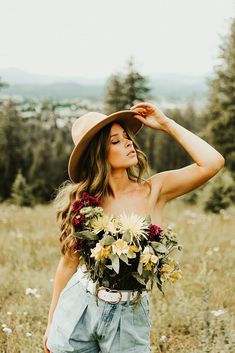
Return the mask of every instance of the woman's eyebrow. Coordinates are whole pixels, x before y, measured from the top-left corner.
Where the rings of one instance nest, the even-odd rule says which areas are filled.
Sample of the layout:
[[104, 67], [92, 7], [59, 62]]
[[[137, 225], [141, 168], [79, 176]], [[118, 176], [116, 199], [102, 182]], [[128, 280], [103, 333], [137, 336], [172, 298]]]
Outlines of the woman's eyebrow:
[[[114, 136], [119, 134], [120, 133], [116, 133], [110, 136], [110, 137]], [[122, 132], [126, 132], [124, 129]]]

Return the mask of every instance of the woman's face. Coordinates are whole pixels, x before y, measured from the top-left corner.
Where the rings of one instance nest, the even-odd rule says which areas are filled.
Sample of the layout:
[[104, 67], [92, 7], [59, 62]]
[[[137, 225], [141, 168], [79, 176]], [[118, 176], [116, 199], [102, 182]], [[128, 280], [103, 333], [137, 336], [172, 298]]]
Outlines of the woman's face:
[[109, 142], [108, 160], [112, 168], [127, 168], [136, 165], [138, 162], [137, 155], [132, 142], [127, 133], [121, 125], [117, 123], [114, 123], [111, 128]]

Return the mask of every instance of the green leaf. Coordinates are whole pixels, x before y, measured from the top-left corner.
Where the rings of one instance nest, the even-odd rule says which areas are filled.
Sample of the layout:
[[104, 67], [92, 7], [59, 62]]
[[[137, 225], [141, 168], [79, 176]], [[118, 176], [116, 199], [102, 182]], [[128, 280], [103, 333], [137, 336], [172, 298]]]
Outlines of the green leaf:
[[102, 281], [102, 285], [106, 287], [109, 287], [109, 280], [108, 279], [105, 279]]
[[100, 242], [102, 246], [109, 245], [110, 245], [116, 240], [111, 236], [106, 234], [102, 239]]
[[129, 264], [127, 255], [125, 254], [121, 254], [119, 257], [122, 261], [129, 265], [132, 265], [130, 264]]
[[95, 264], [94, 269], [94, 273], [95, 271], [96, 277], [98, 275], [100, 262], [98, 261], [96, 261]]
[[140, 276], [142, 275], [143, 267], [143, 263], [139, 261], [139, 263], [137, 269], [138, 272]]
[[113, 269], [118, 275], [119, 271], [120, 263], [119, 258], [116, 254], [111, 254], [110, 257], [112, 264]]
[[145, 285], [145, 281], [142, 279], [138, 273], [132, 273], [132, 276], [140, 283], [144, 285]]
[[124, 241], [129, 242], [131, 241], [131, 232], [130, 234], [129, 230], [126, 230], [123, 235], [122, 238]]
[[153, 285], [153, 283], [152, 279], [149, 279], [146, 284], [146, 288], [147, 290], [151, 290]]
[[160, 285], [158, 281], [157, 283], [156, 283], [158, 288], [162, 293], [163, 294], [165, 295], [164, 291], [163, 291], [161, 283]]
[[108, 269], [112, 270], [113, 269], [112, 265], [105, 265]]
[[97, 235], [94, 233], [88, 230], [84, 230], [86, 231], [75, 232], [74, 235], [77, 238], [91, 240], [97, 240], [99, 239]]
[[157, 252], [162, 253], [168, 253], [168, 250], [166, 246], [159, 242], [151, 242], [151, 245], [153, 249]]

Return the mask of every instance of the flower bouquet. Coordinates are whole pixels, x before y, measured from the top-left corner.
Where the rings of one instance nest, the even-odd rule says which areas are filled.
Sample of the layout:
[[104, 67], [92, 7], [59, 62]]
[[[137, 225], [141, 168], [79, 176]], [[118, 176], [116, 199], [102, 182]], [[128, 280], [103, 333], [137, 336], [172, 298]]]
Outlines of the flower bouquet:
[[90, 278], [96, 282], [96, 288], [103, 286], [115, 289], [129, 289], [138, 290], [140, 294], [143, 289], [148, 291], [152, 289], [154, 282], [163, 293], [162, 284], [167, 281], [174, 281], [181, 278], [181, 271], [178, 264], [170, 255], [174, 249], [181, 250], [177, 240], [176, 235], [169, 227], [164, 230], [157, 225], [151, 224], [150, 217], [141, 217], [134, 213], [127, 215], [124, 213], [118, 216], [109, 216], [105, 214], [99, 199], [93, 197], [84, 191], [81, 198], [73, 202], [72, 207], [72, 220], [74, 228], [74, 236], [76, 239], [76, 247], [75, 252], [78, 252], [80, 257], [80, 264], [85, 264], [88, 271]]

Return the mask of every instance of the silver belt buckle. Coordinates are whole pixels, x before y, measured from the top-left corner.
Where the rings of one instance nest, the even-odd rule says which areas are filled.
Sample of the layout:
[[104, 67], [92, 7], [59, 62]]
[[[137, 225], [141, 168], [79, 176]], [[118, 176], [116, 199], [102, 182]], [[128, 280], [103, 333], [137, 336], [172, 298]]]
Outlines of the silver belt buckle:
[[[99, 299], [109, 303], [114, 304], [119, 303], [122, 298], [122, 293], [120, 291], [113, 289], [111, 289], [107, 287], [99, 287], [97, 291], [97, 295]], [[103, 299], [99, 297], [99, 291], [102, 290], [102, 289], [108, 292], [113, 293], [119, 293], [119, 299], [115, 301], [111, 301]]]

